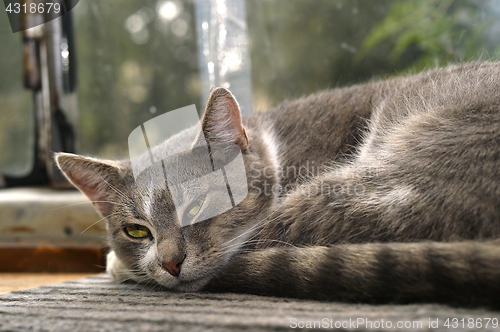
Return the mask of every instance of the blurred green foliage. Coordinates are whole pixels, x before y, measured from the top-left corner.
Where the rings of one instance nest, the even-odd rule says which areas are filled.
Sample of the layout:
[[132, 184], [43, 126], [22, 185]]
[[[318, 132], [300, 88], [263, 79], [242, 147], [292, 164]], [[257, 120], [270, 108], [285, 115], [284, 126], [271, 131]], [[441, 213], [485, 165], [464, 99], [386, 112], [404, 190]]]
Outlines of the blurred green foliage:
[[366, 57], [362, 62], [355, 65], [352, 60], [368, 34], [385, 16], [392, 2], [385, 0], [335, 0], [277, 0], [255, 1], [249, 0], [247, 4], [254, 99], [254, 105], [259, 109], [265, 109], [286, 99], [296, 98], [320, 90], [359, 82], [395, 69], [393, 64], [388, 62], [386, 55], [390, 50], [387, 45], [380, 46], [381, 52]]
[[392, 49], [387, 58], [395, 64], [402, 58], [410, 53], [414, 60], [407, 64], [415, 71], [420, 71], [430, 66], [443, 65], [452, 62], [460, 62], [473, 60], [498, 58], [499, 44], [498, 34], [499, 30], [498, 19], [499, 11], [499, 2], [495, 0], [408, 0], [404, 1], [395, 1], [384, 19], [374, 27], [363, 43], [362, 47], [355, 57], [355, 62], [358, 63], [365, 58], [378, 46], [383, 43], [392, 43]]

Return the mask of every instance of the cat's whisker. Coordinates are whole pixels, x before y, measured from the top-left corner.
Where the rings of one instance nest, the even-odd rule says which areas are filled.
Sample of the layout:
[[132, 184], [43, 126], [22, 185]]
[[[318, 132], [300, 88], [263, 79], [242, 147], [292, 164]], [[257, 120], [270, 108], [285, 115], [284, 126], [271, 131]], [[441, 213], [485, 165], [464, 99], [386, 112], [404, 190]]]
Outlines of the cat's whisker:
[[298, 248], [298, 247], [290, 243], [283, 241], [272, 239], [265, 239], [263, 240], [257, 240], [247, 241], [242, 244], [241, 247], [237, 244], [233, 244], [233, 245], [221, 248], [224, 252], [219, 254], [220, 258], [221, 257], [228, 253], [249, 253], [261, 250], [261, 248], [247, 248], [243, 247], [244, 245], [252, 243], [266, 243], [275, 244], [273, 243], [282, 244], [291, 247]]
[[120, 275], [128, 275], [133, 274], [137, 275], [142, 271], [135, 270], [137, 271], [128, 270], [124, 270], [122, 271], [114, 271], [115, 274]]
[[[254, 243], [277, 243], [287, 245], [285, 246], [298, 247], [288, 242], [274, 239], [260, 239], [258, 240], [249, 240], [242, 243], [241, 246]], [[220, 248], [222, 249], [226, 249], [237, 248], [241, 245], [239, 244], [232, 244], [232, 245], [224, 247]]]
[[[285, 204], [286, 200], [284, 199], [281, 205], [280, 205], [276, 208], [274, 208], [274, 211], [267, 217], [263, 219], [256, 224], [262, 226], [262, 228], [256, 233], [251, 236], [248, 240], [251, 240], [259, 235], [264, 231], [266, 226], [271, 224], [274, 221], [278, 219], [281, 215], [280, 210], [283, 206]], [[289, 208], [291, 209], [295, 208], [300, 202]], [[261, 224], [267, 219], [268, 219], [266, 223], [264, 223], [263, 227]], [[266, 239], [260, 239], [261, 242], [265, 240]], [[272, 217], [271, 220], [267, 218]]]
[[[135, 283], [131, 289], [132, 289], [142, 282], [148, 276], [144, 272], [138, 269], [126, 269], [122, 270], [113, 272], [117, 274], [122, 274], [128, 276], [128, 278], [121, 280], [121, 284], [129, 281], [134, 281]], [[137, 282], [137, 277], [142, 278], [138, 281]]]
[[109, 217], [115, 215], [123, 213], [121, 212], [123, 211], [119, 211], [112, 213], [107, 216], [100, 218], [100, 219], [93, 223], [82, 231], [79, 235], [80, 236], [89, 229], [97, 224], [103, 220], [107, 219]]
[[70, 204], [62, 206], [48, 210], [51, 211], [58, 210], [74, 206], [82, 205], [86, 204], [97, 203], [108, 203], [118, 205], [125, 207], [130, 208], [130, 206], [126, 204], [119, 203], [111, 201], [90, 201], [89, 199], [89, 201]]
[[[155, 287], [161, 286], [155, 280], [148, 277], [146, 273], [144, 276], [137, 285], [141, 284], [145, 286], [144, 287], [152, 288], [153, 292], [155, 289]], [[146, 282], [144, 284], [144, 280], [147, 278]]]
[[[235, 237], [230, 240], [225, 242], [223, 245], [226, 245], [238, 239], [243, 236], [247, 235], [250, 232], [252, 232], [257, 228], [265, 221], [271, 217], [272, 217], [274, 212], [272, 213], [263, 219], [262, 219], [256, 223], [239, 235]], [[275, 209], [276, 210], [280, 208], [285, 204], [284, 200], [282, 204]], [[272, 219], [270, 219], [270, 221], [274, 220], [274, 218]], [[260, 233], [262, 230], [258, 233], [256, 234], [260, 234]], [[256, 235], [251, 235], [254, 236]]]
[[93, 202], [89, 200], [89, 201], [82, 202], [71, 204], [64, 205], [59, 207], [50, 209], [49, 211], [53, 211], [62, 209], [74, 206], [87, 204], [91, 204]]
[[130, 289], [135, 289], [133, 288], [137, 287], [142, 284], [146, 280], [145, 286], [147, 286], [150, 280], [147, 280], [147, 276], [148, 275], [145, 274], [141, 275], [135, 275], [140, 277], [140, 279], [138, 280], [134, 279], [135, 283], [136, 282], [134, 286]]
[[108, 186], [120, 196], [131, 203], [133, 206], [134, 204], [134, 203], [132, 199], [117, 188], [106, 180], [107, 179], [104, 179], [102, 175], [97, 172], [96, 173]]
[[244, 247], [242, 246], [254, 243], [258, 243], [262, 240], [248, 240], [241, 243], [234, 243], [229, 245], [223, 246], [221, 246], [221, 250], [223, 250], [237, 248]]
[[[232, 239], [232, 240], [226, 242], [225, 245], [235, 240], [241, 236], [246, 234], [247, 232], [251, 232], [257, 228], [262, 227], [259, 231], [259, 232], [252, 234], [252, 236], [247, 240], [250, 240], [256, 237], [262, 233], [267, 225], [271, 224], [273, 221], [277, 220], [280, 216], [279, 209], [282, 208], [285, 203], [284, 199], [283, 202], [277, 207], [275, 207], [273, 212], [269, 214], [266, 218], [262, 219], [250, 228], [241, 234], [237, 237]], [[263, 222], [267, 220], [267, 222]]]

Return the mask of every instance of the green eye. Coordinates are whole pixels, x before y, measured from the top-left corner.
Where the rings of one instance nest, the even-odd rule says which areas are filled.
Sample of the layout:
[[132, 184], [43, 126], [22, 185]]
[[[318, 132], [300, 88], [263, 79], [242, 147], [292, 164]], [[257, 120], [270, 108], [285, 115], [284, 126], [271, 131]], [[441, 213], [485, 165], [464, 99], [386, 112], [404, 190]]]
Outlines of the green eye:
[[126, 226], [125, 229], [128, 235], [135, 238], [143, 238], [149, 236], [150, 232], [148, 228], [144, 226], [135, 224], [136, 225]]
[[199, 212], [200, 211], [205, 199], [206, 198], [202, 198], [196, 200], [188, 206], [187, 210], [186, 215], [188, 218], [194, 218]]

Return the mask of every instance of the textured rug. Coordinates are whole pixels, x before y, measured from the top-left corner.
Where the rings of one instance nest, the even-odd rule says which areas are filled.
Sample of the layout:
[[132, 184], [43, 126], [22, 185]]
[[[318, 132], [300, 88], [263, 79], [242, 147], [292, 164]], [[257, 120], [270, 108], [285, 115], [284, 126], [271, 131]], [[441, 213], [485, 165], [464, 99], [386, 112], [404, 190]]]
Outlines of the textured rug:
[[481, 309], [462, 309], [433, 304], [423, 305], [373, 305], [307, 301], [236, 294], [176, 293], [133, 284], [112, 284], [106, 274], [102, 274], [78, 280], [0, 295], [0, 331], [223, 331], [278, 331], [302, 328], [322, 330], [361, 330], [392, 331], [396, 330], [413, 331], [429, 330], [444, 331], [500, 331], [500, 313]]

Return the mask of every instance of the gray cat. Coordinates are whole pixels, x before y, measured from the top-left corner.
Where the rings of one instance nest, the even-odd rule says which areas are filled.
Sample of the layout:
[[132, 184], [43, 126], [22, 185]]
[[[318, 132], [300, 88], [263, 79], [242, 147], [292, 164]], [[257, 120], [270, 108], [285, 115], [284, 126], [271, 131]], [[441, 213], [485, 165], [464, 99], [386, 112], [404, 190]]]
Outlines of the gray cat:
[[[130, 279], [140, 282], [153, 282], [178, 291], [227, 291], [326, 300], [361, 301], [373, 303], [427, 301], [464, 305], [485, 305], [500, 308], [500, 129], [500, 63], [472, 63], [433, 70], [417, 75], [327, 91], [282, 104], [270, 111], [241, 118], [238, 103], [227, 89], [217, 88], [212, 91], [201, 122], [201, 130], [208, 144], [228, 142], [237, 144], [242, 154], [247, 176], [248, 194], [242, 202], [226, 212], [201, 222], [181, 227], [180, 216], [196, 214], [218, 201], [207, 196], [187, 198], [181, 214], [176, 212], [170, 191], [156, 188], [149, 173], [144, 173], [145, 181], [134, 181], [130, 161], [109, 161], [63, 153], [56, 154], [57, 163], [69, 180], [92, 200], [97, 210], [107, 219], [108, 237], [111, 250], [107, 270], [116, 281]], [[189, 151], [201, 137], [194, 127], [173, 137], [162, 145], [162, 151]]]

